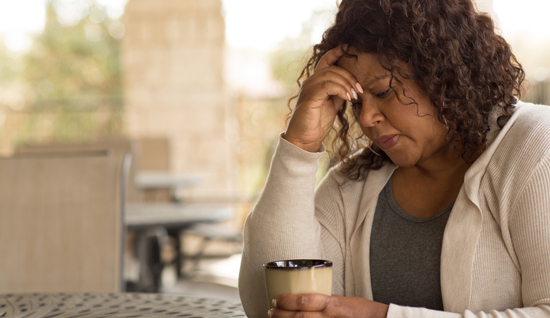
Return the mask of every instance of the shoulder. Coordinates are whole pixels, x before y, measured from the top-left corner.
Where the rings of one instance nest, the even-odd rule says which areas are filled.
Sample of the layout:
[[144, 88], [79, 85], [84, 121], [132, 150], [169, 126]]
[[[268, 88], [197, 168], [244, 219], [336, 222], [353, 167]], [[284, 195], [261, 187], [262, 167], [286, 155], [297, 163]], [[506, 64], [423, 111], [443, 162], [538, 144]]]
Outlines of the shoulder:
[[537, 162], [550, 148], [550, 106], [538, 105], [518, 102], [519, 106], [509, 122], [502, 131], [503, 135], [496, 150], [495, 155], [501, 159], [526, 159], [530, 158], [527, 162]]
[[550, 106], [540, 105], [536, 105], [528, 103], [521, 103], [512, 117], [516, 117], [511, 126], [508, 135], [507, 133], [507, 138], [515, 141], [519, 139], [526, 143], [532, 144], [536, 147], [537, 143], [550, 144]]
[[489, 152], [492, 152], [487, 164], [482, 189], [490, 197], [496, 196], [493, 201], [499, 202], [499, 208], [494, 211], [503, 210], [501, 213], [513, 206], [526, 190], [533, 184], [533, 180], [537, 179], [536, 186], [542, 186], [549, 181], [538, 177], [542, 169], [548, 169], [545, 163], [550, 155], [550, 107], [545, 106], [521, 103], [512, 117], [496, 138], [495, 143], [489, 147]]

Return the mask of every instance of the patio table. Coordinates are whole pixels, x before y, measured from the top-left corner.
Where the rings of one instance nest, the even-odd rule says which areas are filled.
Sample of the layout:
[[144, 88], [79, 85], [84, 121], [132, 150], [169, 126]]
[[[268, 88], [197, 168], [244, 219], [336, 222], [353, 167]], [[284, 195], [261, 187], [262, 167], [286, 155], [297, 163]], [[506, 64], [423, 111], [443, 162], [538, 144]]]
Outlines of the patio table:
[[140, 265], [140, 274], [137, 291], [158, 292], [161, 288], [161, 275], [163, 266], [158, 258], [160, 254], [160, 247], [154, 247], [156, 242], [161, 242], [163, 236], [172, 237], [175, 244], [176, 256], [175, 261], [177, 278], [182, 277], [181, 269], [183, 264], [183, 260], [180, 252], [181, 248], [180, 235], [181, 231], [193, 225], [200, 223], [214, 223], [228, 220], [234, 217], [235, 213], [234, 208], [226, 205], [204, 204], [162, 203], [128, 203], [125, 207], [124, 222], [127, 230], [135, 232], [137, 239], [137, 255]]
[[224, 318], [235, 317], [246, 317], [242, 307], [240, 303], [223, 299], [190, 297], [174, 295], [158, 294], [124, 293], [34, 293], [30, 294], [8, 294], [0, 295], [0, 318], [39, 318], [54, 317], [58, 318], [81, 317], [92, 317], [96, 318], [105, 317], [156, 317], [160, 318], [171, 317], [205, 318], [210, 317]]
[[165, 189], [171, 191], [171, 199], [176, 202], [180, 202], [182, 198], [179, 196], [181, 195], [180, 190], [204, 184], [205, 176], [200, 174], [190, 174], [178, 173], [170, 171], [140, 171], [136, 173], [134, 183], [136, 188], [146, 191]]
[[136, 186], [141, 189], [149, 189], [172, 188], [196, 186], [202, 184], [204, 181], [204, 176], [199, 174], [186, 174], [167, 171], [140, 171], [136, 173], [135, 181]]
[[136, 230], [160, 226], [170, 229], [181, 229], [199, 223], [211, 223], [229, 220], [235, 216], [234, 208], [224, 205], [202, 204], [153, 203], [147, 203], [127, 203], [125, 209], [125, 224], [129, 230]]

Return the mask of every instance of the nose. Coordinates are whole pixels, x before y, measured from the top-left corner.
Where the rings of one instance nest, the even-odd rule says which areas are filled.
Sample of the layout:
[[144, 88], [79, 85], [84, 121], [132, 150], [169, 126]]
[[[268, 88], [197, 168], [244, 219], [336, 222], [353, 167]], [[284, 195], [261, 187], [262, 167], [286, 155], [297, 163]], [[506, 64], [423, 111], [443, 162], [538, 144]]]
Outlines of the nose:
[[364, 127], [373, 127], [384, 120], [385, 118], [384, 114], [381, 111], [379, 107], [376, 102], [365, 100], [362, 101], [361, 107], [358, 111], [357, 116], [359, 120], [360, 125]]

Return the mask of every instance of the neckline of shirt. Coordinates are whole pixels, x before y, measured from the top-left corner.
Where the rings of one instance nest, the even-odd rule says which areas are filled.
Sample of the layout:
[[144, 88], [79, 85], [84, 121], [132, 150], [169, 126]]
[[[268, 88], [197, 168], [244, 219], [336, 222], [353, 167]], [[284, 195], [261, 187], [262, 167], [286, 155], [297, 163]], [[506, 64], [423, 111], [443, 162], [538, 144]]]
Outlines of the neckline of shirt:
[[393, 212], [399, 216], [409, 221], [417, 223], [423, 223], [432, 221], [439, 218], [452, 210], [452, 208], [454, 205], [455, 201], [454, 201], [440, 212], [437, 214], [429, 217], [421, 218], [413, 216], [401, 209], [395, 200], [394, 195], [392, 189], [392, 180], [393, 176], [391, 176], [384, 188], [383, 191], [386, 197], [386, 199]]

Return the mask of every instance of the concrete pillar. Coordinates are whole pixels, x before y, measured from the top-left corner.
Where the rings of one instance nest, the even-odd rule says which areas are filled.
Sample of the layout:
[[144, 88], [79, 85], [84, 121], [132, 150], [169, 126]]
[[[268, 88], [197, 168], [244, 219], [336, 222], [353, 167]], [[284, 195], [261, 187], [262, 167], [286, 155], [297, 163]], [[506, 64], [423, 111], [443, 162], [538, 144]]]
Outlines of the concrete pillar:
[[125, 79], [125, 128], [132, 137], [151, 136], [167, 136], [170, 141], [171, 154], [170, 161], [172, 170], [185, 173], [200, 173], [206, 175], [206, 183], [193, 191], [196, 196], [223, 195], [234, 189], [233, 165], [226, 136], [228, 99], [223, 79], [223, 52], [225, 37], [225, 27], [221, 0], [130, 0], [126, 7], [125, 19], [126, 35], [123, 41], [122, 61]]

